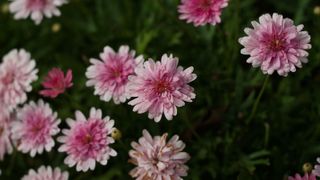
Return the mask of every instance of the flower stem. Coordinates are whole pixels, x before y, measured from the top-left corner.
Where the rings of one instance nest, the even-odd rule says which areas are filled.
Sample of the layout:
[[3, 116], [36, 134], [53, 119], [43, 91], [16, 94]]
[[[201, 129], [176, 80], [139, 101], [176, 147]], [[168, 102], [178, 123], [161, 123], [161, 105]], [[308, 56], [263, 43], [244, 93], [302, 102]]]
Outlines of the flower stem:
[[248, 118], [246, 123], [249, 124], [254, 117], [258, 106], [261, 98], [263, 94], [267, 84], [269, 77], [269, 75], [267, 75], [264, 81], [262, 88], [261, 88], [258, 96], [254, 103], [254, 106], [253, 107], [250, 115], [249, 118]]

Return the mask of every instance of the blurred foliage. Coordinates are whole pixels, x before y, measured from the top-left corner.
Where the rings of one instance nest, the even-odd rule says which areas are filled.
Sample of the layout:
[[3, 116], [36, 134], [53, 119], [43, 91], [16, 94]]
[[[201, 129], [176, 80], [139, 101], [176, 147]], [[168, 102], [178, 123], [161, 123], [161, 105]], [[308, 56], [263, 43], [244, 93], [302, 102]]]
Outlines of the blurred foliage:
[[[1, 0], [2, 12], [0, 16], [0, 57], [14, 48], [26, 48], [36, 60], [40, 78], [34, 85], [34, 91], [29, 94], [29, 99], [35, 100], [39, 98], [40, 82], [51, 67], [60, 67], [65, 70], [71, 68], [75, 73], [74, 86], [67, 94], [59, 96], [56, 100], [46, 99], [57, 112], [62, 120], [74, 116], [74, 111], [79, 109], [87, 113], [92, 106], [102, 109], [105, 115], [109, 115], [116, 120], [116, 126], [122, 133], [122, 140], [112, 146], [118, 151], [118, 157], [110, 159], [108, 166], [97, 166], [94, 172], [76, 173], [74, 168], [68, 168], [62, 163], [66, 154], [57, 153], [58, 144], [53, 151], [33, 158], [19, 152], [15, 152], [0, 163], [1, 174], [0, 179], [18, 179], [31, 168], [37, 168], [42, 164], [56, 166], [69, 171], [72, 179], [78, 180], [83, 179], [130, 179], [128, 172], [134, 167], [127, 162], [130, 142], [139, 138], [143, 129], [147, 129], [155, 135], [167, 132], [171, 135], [178, 134], [187, 145], [186, 150], [192, 157], [188, 164], [190, 168], [187, 179], [199, 180], [210, 179], [268, 180], [273, 179], [284, 179], [289, 175], [302, 171], [302, 165], [306, 162], [314, 163], [317, 156], [320, 156], [320, 95], [318, 94], [320, 86], [320, 16], [313, 14], [315, 5], [320, 5], [318, 0], [231, 0], [228, 7], [223, 12], [222, 23], [216, 26], [195, 27], [179, 20], [177, 10], [178, 0], [73, 0], [61, 8], [62, 16], [46, 19], [37, 27], [31, 20], [14, 20], [11, 14], [5, 11], [4, 5], [10, 1]], [[146, 114], [138, 115], [132, 111], [132, 107], [126, 104], [116, 105], [112, 102], [101, 102], [98, 97], [93, 95], [93, 88], [85, 87], [85, 71], [91, 57], [98, 57], [104, 46], [109, 45], [116, 49], [123, 44], [127, 44], [145, 57], [159, 59], [163, 53], [171, 53], [180, 58], [180, 64], [185, 67], [194, 66], [198, 79], [192, 83], [197, 95], [195, 101], [178, 110], [178, 116], [169, 122], [164, 119], [158, 124], [147, 118]], [[276, 12], [293, 19], [297, 23], [303, 23], [311, 35], [313, 48], [310, 52], [309, 61], [303, 68], [285, 78], [275, 75], [271, 76], [257, 110], [255, 118], [247, 126], [246, 121], [265, 77], [259, 69], [253, 69], [245, 61], [247, 57], [240, 54], [238, 38], [244, 35], [243, 29], [262, 14]]]

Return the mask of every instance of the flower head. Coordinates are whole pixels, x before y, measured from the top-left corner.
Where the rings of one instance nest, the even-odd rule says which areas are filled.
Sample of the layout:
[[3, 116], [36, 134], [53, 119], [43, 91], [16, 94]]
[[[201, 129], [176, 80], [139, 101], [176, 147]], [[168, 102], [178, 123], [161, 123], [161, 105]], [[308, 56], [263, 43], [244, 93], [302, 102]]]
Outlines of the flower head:
[[275, 71], [282, 76], [287, 76], [289, 72], [296, 72], [296, 67], [301, 68], [303, 63], [308, 63], [307, 57], [309, 52], [305, 51], [311, 48], [309, 35], [307, 31], [302, 31], [304, 25], [295, 26], [291, 19], [285, 18], [281, 15], [274, 13], [273, 15], [267, 14], [263, 15], [259, 18], [259, 22], [252, 21], [253, 29], [246, 27], [245, 32], [248, 36], [240, 38], [239, 41], [244, 47], [240, 53], [251, 56], [247, 60], [248, 63], [252, 63], [252, 67], [261, 67], [262, 72], [265, 74], [271, 74]]
[[291, 177], [288, 177], [288, 180], [316, 180], [316, 179], [315, 175], [306, 173], [302, 178], [299, 174], [297, 174], [293, 177], [289, 176]]
[[134, 142], [130, 143], [134, 150], [129, 151], [129, 155], [131, 158], [129, 161], [136, 165], [137, 167], [130, 171], [130, 175], [134, 178], [139, 179], [155, 179], [160, 180], [171, 179], [176, 180], [181, 179], [182, 176], [187, 176], [188, 167], [185, 164], [190, 158], [189, 154], [182, 152], [186, 145], [181, 141], [177, 135], [173, 136], [167, 143], [167, 138], [168, 134], [166, 133], [161, 136], [152, 137], [147, 130], [143, 130], [143, 137], [139, 138], [139, 143]]
[[48, 18], [50, 18], [53, 16], [60, 16], [60, 12], [58, 8], [60, 6], [67, 2], [65, 1], [67, 0], [12, 0], [12, 1], [9, 7], [11, 13], [13, 13], [15, 19], [24, 19], [28, 18], [29, 15], [31, 18], [35, 23], [36, 24], [40, 24], [44, 16]]
[[17, 149], [25, 153], [29, 153], [33, 158], [37, 153], [41, 154], [45, 149], [48, 153], [52, 149], [55, 143], [53, 138], [54, 134], [55, 136], [60, 130], [57, 125], [60, 123], [60, 119], [57, 119], [57, 113], [54, 113], [50, 107], [49, 104], [45, 103], [40, 99], [37, 104], [32, 101], [28, 104], [24, 105], [22, 108], [17, 110], [17, 121], [13, 122], [12, 129], [12, 138], [17, 141]]
[[68, 180], [68, 176], [69, 176], [68, 172], [63, 172], [57, 167], [53, 169], [49, 165], [48, 167], [42, 166], [39, 169], [38, 167], [37, 173], [35, 170], [31, 169], [29, 171], [27, 175], [23, 176], [21, 180]]
[[216, 25], [216, 24], [221, 22], [221, 18], [220, 18], [223, 7], [224, 8], [228, 6], [228, 1], [230, 0], [182, 0], [181, 3], [178, 8], [179, 13], [181, 14], [179, 18], [183, 20], [186, 19], [188, 23], [192, 23], [196, 26], [202, 26], [207, 24]]
[[[318, 164], [316, 166], [315, 164], [313, 171], [312, 169], [312, 174], [317, 175], [315, 176], [320, 177], [320, 165]], [[318, 157], [317, 160], [317, 162], [320, 163], [320, 157]]]
[[135, 57], [135, 51], [129, 51], [129, 46], [121, 46], [118, 52], [114, 52], [114, 50], [107, 45], [104, 50], [100, 55], [101, 60], [95, 59], [93, 58], [89, 61], [93, 64], [88, 67], [86, 74], [88, 80], [86, 86], [94, 86], [95, 89], [94, 94], [100, 96], [100, 99], [108, 102], [113, 98], [114, 103], [118, 104], [126, 101], [128, 97], [127, 90], [128, 76], [134, 74], [134, 71], [138, 64], [140, 64], [143, 60], [142, 56]]
[[0, 160], [3, 160], [5, 154], [9, 154], [12, 153], [13, 150], [11, 141], [10, 136], [11, 136], [10, 129], [10, 124], [11, 120], [9, 115], [6, 113], [1, 112], [3, 110], [0, 110], [0, 156]]
[[38, 70], [34, 68], [36, 64], [34, 60], [31, 60], [30, 54], [23, 49], [19, 50], [14, 49], [7, 54], [3, 57], [3, 61], [0, 65], [0, 100], [10, 111], [14, 108], [19, 104], [24, 103], [27, 99], [26, 92], [30, 92], [32, 89], [31, 83], [38, 79], [37, 74]]
[[72, 79], [72, 70], [69, 69], [66, 74], [66, 76], [64, 76], [63, 72], [61, 69], [57, 68], [53, 68], [50, 72], [49, 70], [48, 76], [45, 79], [45, 80], [42, 84], [45, 89], [40, 91], [40, 93], [41, 95], [53, 98], [56, 98], [59, 94], [64, 93], [65, 90], [73, 86]]
[[162, 119], [161, 118], [163, 113], [167, 119], [170, 120], [177, 114], [177, 107], [181, 107], [185, 105], [185, 102], [191, 102], [195, 98], [194, 89], [187, 84], [196, 79], [196, 75], [192, 73], [194, 67], [190, 67], [184, 70], [182, 67], [178, 66], [178, 58], [174, 58], [172, 55], [168, 56], [166, 54], [162, 56], [161, 61], [155, 62], [151, 59], [147, 61], [141, 66], [137, 67], [136, 74], [129, 77], [129, 94], [135, 98], [128, 103], [133, 106], [134, 106], [133, 111], [137, 111], [139, 113], [149, 112], [148, 117], [158, 122]]
[[114, 143], [114, 139], [110, 136], [112, 132], [114, 124], [114, 121], [108, 117], [102, 118], [102, 113], [100, 109], [91, 108], [90, 115], [88, 119], [79, 111], [76, 111], [75, 115], [77, 120], [67, 119], [67, 122], [71, 129], [65, 129], [61, 132], [65, 135], [58, 138], [59, 142], [63, 143], [58, 150], [61, 152], [66, 152], [68, 156], [66, 158], [64, 162], [70, 167], [75, 166], [77, 171], [86, 171], [89, 169], [94, 170], [96, 163], [96, 161], [103, 165], [106, 165], [111, 155], [112, 157], [117, 155], [116, 151], [109, 147], [110, 144]]

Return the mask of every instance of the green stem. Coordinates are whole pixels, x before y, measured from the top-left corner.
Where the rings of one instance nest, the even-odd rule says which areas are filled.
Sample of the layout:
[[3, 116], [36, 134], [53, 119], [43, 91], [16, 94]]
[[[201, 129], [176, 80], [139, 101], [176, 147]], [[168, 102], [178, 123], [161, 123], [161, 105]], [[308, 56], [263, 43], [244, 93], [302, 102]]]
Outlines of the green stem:
[[249, 117], [250, 118], [248, 118], [246, 123], [249, 124], [254, 117], [258, 106], [261, 98], [263, 94], [267, 84], [269, 77], [269, 75], [267, 75], [265, 79], [262, 87], [256, 100], [255, 100], [253, 108]]

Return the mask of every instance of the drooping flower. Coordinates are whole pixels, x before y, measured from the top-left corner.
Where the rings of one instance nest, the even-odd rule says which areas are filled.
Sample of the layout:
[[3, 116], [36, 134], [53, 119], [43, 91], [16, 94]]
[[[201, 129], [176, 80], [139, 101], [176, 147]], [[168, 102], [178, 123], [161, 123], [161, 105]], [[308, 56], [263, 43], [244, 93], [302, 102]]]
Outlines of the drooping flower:
[[275, 13], [271, 16], [270, 14], [265, 14], [260, 17], [258, 22], [252, 21], [253, 29], [247, 28], [243, 31], [248, 35], [239, 39], [239, 41], [244, 47], [241, 51], [242, 54], [251, 56], [247, 60], [247, 62], [252, 64], [253, 67], [261, 67], [262, 72], [265, 74], [271, 74], [275, 71], [282, 76], [287, 76], [289, 72], [296, 72], [296, 67], [301, 68], [303, 63], [308, 63], [308, 54], [307, 50], [311, 48], [310, 41], [311, 38], [307, 32], [302, 30], [304, 26], [302, 25], [295, 26], [293, 21], [289, 18], [285, 18], [281, 15]]
[[128, 76], [134, 74], [135, 69], [143, 60], [142, 55], [135, 57], [135, 51], [132, 50], [130, 51], [128, 46], [121, 46], [116, 53], [111, 47], [107, 46], [103, 49], [105, 50], [100, 55], [101, 60], [95, 59], [93, 58], [89, 60], [93, 64], [87, 68], [86, 77], [89, 79], [86, 84], [88, 87], [93, 85], [95, 89], [94, 94], [99, 95], [101, 100], [109, 102], [112, 98], [115, 104], [124, 103], [128, 97], [127, 90]]
[[24, 105], [22, 108], [17, 110], [17, 121], [13, 122], [12, 129], [12, 137], [17, 143], [17, 149], [25, 153], [29, 153], [33, 158], [37, 153], [41, 155], [44, 150], [48, 152], [52, 149], [55, 143], [53, 137], [53, 136], [57, 134], [60, 130], [58, 127], [61, 119], [57, 119], [57, 113], [53, 112], [49, 105], [50, 104], [45, 103], [40, 99], [37, 104], [32, 101], [28, 104]]
[[62, 172], [60, 168], [57, 167], [53, 169], [53, 168], [49, 166], [45, 167], [46, 166], [41, 166], [37, 171], [30, 169], [27, 175], [23, 176], [21, 180], [68, 180], [69, 175], [68, 172]]
[[32, 89], [31, 83], [38, 79], [37, 74], [38, 70], [34, 68], [36, 64], [34, 60], [31, 60], [31, 55], [23, 49], [19, 50], [14, 49], [7, 54], [3, 57], [3, 61], [0, 65], [0, 100], [2, 104], [10, 110], [14, 109], [18, 104], [24, 103], [27, 99], [26, 92], [30, 92]]
[[299, 174], [295, 174], [295, 176], [293, 177], [289, 176], [291, 177], [288, 177], [288, 180], [316, 180], [316, 176], [315, 175], [306, 173], [302, 178]]
[[[320, 177], [320, 164], [316, 164], [314, 167], [314, 170], [313, 168], [312, 173], [318, 177]], [[320, 163], [320, 157], [318, 157], [317, 160], [318, 163]]]
[[70, 127], [70, 129], [65, 129], [61, 132], [65, 135], [58, 138], [58, 141], [62, 143], [62, 144], [58, 150], [60, 152], [66, 152], [68, 156], [66, 157], [64, 161], [69, 167], [76, 166], [76, 171], [82, 171], [86, 172], [88, 169], [93, 170], [95, 169], [96, 161], [103, 165], [106, 165], [111, 155], [112, 157], [117, 155], [116, 151], [109, 146], [110, 144], [114, 143], [114, 139], [111, 136], [114, 124], [114, 120], [110, 120], [109, 116], [102, 118], [102, 111], [99, 109], [91, 108], [88, 120], [80, 111], [76, 111], [75, 115], [77, 120], [67, 119], [67, 123]]
[[183, 20], [187, 20], [188, 23], [192, 23], [196, 26], [202, 26], [208, 24], [215, 25], [221, 22], [221, 18], [220, 18], [222, 11], [222, 9], [228, 6], [228, 1], [230, 0], [182, 0], [180, 6], [179, 4], [178, 10], [181, 15], [178, 17]]
[[10, 114], [9, 116], [7, 112], [3, 113], [1, 109], [0, 111], [0, 161], [4, 159], [4, 155], [7, 154], [11, 154], [13, 150], [11, 141], [10, 136], [11, 135], [10, 130], [10, 121], [11, 123]]
[[72, 70], [69, 69], [66, 74], [66, 76], [64, 76], [64, 74], [62, 70], [58, 68], [52, 68], [54, 69], [50, 70], [42, 85], [45, 89], [40, 91], [40, 93], [41, 95], [53, 98], [55, 98], [60, 94], [64, 93], [66, 89], [71, 87], [73, 86], [72, 79]]
[[134, 149], [129, 151], [129, 156], [132, 158], [128, 161], [137, 166], [132, 171], [131, 169], [130, 174], [133, 178], [140, 179], [152, 179], [163, 180], [170, 179], [177, 180], [182, 179], [183, 176], [187, 176], [188, 167], [185, 164], [190, 158], [189, 154], [183, 151], [185, 144], [181, 141], [177, 135], [173, 136], [167, 143], [167, 138], [168, 134], [166, 133], [161, 136], [152, 137], [147, 130], [143, 130], [143, 136], [139, 139], [138, 143], [132, 141], [131, 145]]
[[181, 107], [185, 105], [185, 102], [191, 102], [195, 98], [194, 89], [187, 84], [196, 79], [196, 75], [192, 73], [194, 67], [190, 67], [184, 70], [181, 66], [178, 66], [178, 58], [174, 58], [172, 55], [168, 56], [166, 54], [162, 56], [161, 61], [155, 62], [151, 59], [143, 63], [143, 66], [136, 67], [136, 75], [129, 76], [129, 94], [135, 98], [128, 103], [133, 106], [134, 106], [133, 111], [137, 111], [139, 113], [143, 113], [148, 111], [148, 117], [158, 122], [161, 120], [163, 113], [167, 119], [170, 120], [177, 114], [177, 107]]
[[58, 7], [61, 6], [67, 2], [66, 0], [12, 0], [12, 1], [9, 7], [11, 13], [13, 13], [15, 19], [25, 19], [29, 17], [29, 15], [36, 25], [40, 24], [44, 16], [48, 18], [50, 18], [53, 16], [60, 16], [61, 13]]

